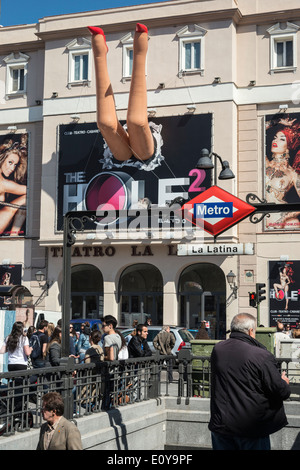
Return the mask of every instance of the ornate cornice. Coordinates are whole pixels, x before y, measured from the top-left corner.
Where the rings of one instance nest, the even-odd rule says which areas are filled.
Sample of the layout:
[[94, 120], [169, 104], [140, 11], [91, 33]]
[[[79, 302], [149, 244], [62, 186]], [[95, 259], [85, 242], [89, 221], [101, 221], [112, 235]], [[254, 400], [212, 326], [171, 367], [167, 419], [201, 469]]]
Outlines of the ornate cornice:
[[[271, 24], [275, 22], [300, 21], [300, 8], [244, 15], [240, 12], [239, 8], [232, 8], [205, 12], [197, 11], [181, 12], [178, 15], [173, 9], [173, 15], [169, 9], [173, 4], [167, 2], [163, 4], [151, 4], [152, 10], [156, 7], [156, 16], [149, 17], [149, 8], [145, 8], [145, 5], [139, 5], [139, 21], [146, 23], [150, 31], [151, 37], [151, 28], [157, 28], [171, 26], [179, 26], [183, 24], [196, 23], [201, 24], [209, 22], [227, 21], [231, 21], [238, 26]], [[36, 42], [33, 40], [3, 44], [5, 43], [0, 44], [0, 54], [5, 54], [16, 51], [31, 51], [45, 48], [45, 41], [61, 39], [72, 39], [78, 37], [89, 37], [89, 34], [86, 26], [76, 26], [65, 29], [57, 29], [62, 24], [60, 20], [65, 23], [72, 24], [72, 20], [78, 24], [78, 14], [70, 14], [42, 19], [35, 25], [31, 25], [36, 28], [34, 34], [37, 38]], [[101, 26], [105, 28], [105, 34], [119, 33], [124, 34], [124, 31], [134, 31], [136, 19], [127, 20], [128, 16], [125, 13], [133, 10], [128, 7], [125, 12], [125, 8], [117, 8], [113, 10], [104, 10], [102, 15], [102, 10], [91, 12], [86, 12], [85, 14], [87, 25], [90, 20], [95, 21], [99, 16], [99, 25], [101, 20]], [[8, 33], [13, 30], [20, 30], [26, 26], [23, 25], [0, 28], [0, 43], [1, 41], [1, 34]]]

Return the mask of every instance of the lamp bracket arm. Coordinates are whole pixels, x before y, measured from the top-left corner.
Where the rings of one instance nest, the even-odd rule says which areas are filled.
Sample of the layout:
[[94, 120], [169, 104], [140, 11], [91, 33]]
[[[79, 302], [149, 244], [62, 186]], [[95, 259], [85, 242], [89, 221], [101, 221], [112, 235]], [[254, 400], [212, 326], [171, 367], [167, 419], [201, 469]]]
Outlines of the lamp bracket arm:
[[221, 164], [223, 163], [222, 159], [217, 153], [213, 152], [211, 152], [211, 156], [212, 155], [217, 158], [218, 158]]

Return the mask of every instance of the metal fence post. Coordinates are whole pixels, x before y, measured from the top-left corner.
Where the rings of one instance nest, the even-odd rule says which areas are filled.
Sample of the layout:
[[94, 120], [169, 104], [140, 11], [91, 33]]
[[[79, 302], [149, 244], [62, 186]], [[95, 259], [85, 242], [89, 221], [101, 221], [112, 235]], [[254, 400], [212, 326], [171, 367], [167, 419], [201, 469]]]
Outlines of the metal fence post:
[[179, 363], [178, 370], [179, 374], [178, 387], [178, 392], [177, 403], [179, 404], [181, 403], [181, 399], [184, 395], [184, 384], [185, 380], [188, 380], [187, 371], [187, 364], [191, 361], [192, 357], [191, 351], [188, 349], [181, 349], [178, 354], [178, 359]]
[[72, 419], [74, 411], [74, 396], [73, 392], [74, 384], [73, 372], [75, 363], [74, 358], [67, 358], [67, 361], [62, 360], [62, 365], [66, 366], [65, 370], [62, 373], [62, 392], [61, 394], [63, 398], [64, 402], [64, 415], [66, 419]]
[[159, 364], [160, 356], [159, 351], [155, 351], [155, 354], [153, 355], [154, 361], [150, 369], [149, 388], [149, 398], [157, 398], [159, 394]]

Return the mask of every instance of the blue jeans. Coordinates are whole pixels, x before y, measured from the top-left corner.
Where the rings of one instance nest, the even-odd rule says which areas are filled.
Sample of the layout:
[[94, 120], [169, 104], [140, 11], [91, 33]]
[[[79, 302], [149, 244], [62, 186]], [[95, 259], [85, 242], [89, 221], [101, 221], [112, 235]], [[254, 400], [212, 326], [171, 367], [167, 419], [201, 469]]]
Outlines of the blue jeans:
[[212, 442], [213, 450], [271, 450], [270, 441], [269, 436], [260, 438], [247, 438], [226, 436], [219, 433], [212, 432], [211, 434], [212, 438]]

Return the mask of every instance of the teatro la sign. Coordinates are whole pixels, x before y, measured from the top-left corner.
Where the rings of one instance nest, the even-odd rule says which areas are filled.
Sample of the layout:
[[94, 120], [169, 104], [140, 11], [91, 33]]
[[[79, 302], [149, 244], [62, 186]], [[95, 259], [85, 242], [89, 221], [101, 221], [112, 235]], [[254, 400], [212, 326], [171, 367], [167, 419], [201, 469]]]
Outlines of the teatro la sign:
[[185, 218], [189, 220], [193, 225], [203, 227], [204, 230], [214, 236], [216, 236], [233, 226], [248, 216], [257, 209], [253, 206], [243, 201], [217, 186], [213, 186], [208, 189], [183, 205], [182, 208], [185, 212]]

